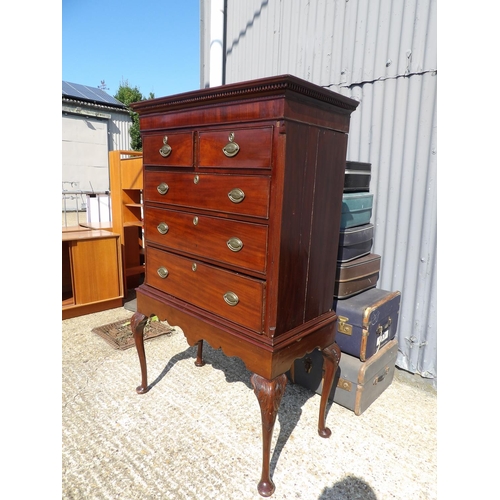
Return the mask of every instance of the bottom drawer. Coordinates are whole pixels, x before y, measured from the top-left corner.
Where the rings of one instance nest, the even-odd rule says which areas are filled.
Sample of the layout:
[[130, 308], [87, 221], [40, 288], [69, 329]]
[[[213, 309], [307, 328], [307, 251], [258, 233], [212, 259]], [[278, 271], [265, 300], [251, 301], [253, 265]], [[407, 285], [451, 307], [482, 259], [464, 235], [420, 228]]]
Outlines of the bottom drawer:
[[[359, 417], [390, 385], [394, 377], [396, 360], [398, 351], [398, 344], [396, 338], [388, 343], [367, 361], [363, 362], [356, 357], [342, 353], [339, 365], [329, 397], [334, 402], [351, 410]], [[296, 383], [321, 395], [323, 384], [322, 377], [323, 357], [320, 351], [316, 349], [305, 357], [295, 361], [292, 369], [288, 374], [292, 382]]]
[[211, 312], [259, 333], [263, 330], [263, 304], [265, 293], [265, 282], [202, 263], [198, 260], [190, 259], [158, 249], [147, 247], [146, 254], [146, 282], [152, 286], [184, 301]]

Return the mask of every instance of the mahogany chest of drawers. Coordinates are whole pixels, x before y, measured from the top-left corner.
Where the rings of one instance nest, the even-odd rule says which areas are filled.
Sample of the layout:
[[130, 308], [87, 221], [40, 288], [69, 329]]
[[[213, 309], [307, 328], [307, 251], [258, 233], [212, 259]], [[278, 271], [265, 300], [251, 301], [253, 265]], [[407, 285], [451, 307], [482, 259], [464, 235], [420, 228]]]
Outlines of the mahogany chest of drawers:
[[239, 356], [253, 374], [251, 380], [261, 408], [263, 431], [263, 453], [262, 476], [257, 489], [262, 496], [270, 496], [275, 489], [269, 475], [270, 444], [275, 418], [286, 383], [286, 374], [294, 361], [317, 348], [323, 351], [325, 376], [318, 428], [321, 436], [328, 437], [331, 431], [325, 426], [325, 406], [340, 356], [335, 340], [336, 313], [332, 309], [350, 114], [356, 109], [357, 102], [292, 76], [285, 75], [201, 90], [137, 103], [131, 106], [139, 114], [143, 148], [144, 182], [144, 230], [146, 246], [146, 280], [137, 290], [137, 312], [131, 321], [141, 366], [142, 380], [137, 392], [148, 391], [143, 329], [147, 318], [153, 314], [182, 329], [190, 345], [198, 345], [197, 364], [201, 364], [203, 339], [229, 356]]

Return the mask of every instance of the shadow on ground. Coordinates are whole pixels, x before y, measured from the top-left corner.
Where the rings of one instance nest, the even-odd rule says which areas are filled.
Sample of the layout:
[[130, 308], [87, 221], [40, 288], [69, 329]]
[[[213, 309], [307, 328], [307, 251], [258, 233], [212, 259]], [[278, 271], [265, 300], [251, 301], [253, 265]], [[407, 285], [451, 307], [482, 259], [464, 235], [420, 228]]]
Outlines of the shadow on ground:
[[346, 476], [345, 478], [335, 484], [331, 487], [325, 487], [318, 499], [319, 500], [377, 500], [375, 493], [368, 483], [361, 479], [355, 476]]

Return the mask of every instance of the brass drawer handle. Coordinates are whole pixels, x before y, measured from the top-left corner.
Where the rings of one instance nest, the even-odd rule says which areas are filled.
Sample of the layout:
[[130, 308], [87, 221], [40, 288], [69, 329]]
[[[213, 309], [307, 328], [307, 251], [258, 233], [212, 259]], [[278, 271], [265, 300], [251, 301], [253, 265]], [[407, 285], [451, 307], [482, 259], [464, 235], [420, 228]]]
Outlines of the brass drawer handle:
[[239, 188], [233, 188], [228, 194], [229, 199], [234, 203], [241, 203], [245, 197], [245, 195], [243, 191]]
[[157, 227], [158, 232], [163, 235], [167, 233], [169, 229], [168, 225], [164, 222], [161, 222]]
[[223, 153], [228, 157], [233, 157], [238, 153], [240, 149], [239, 145], [235, 142], [234, 141], [234, 134], [232, 131], [229, 135], [229, 143], [225, 146], [222, 149]]
[[162, 195], [164, 195], [168, 192], [169, 188], [169, 187], [164, 181], [157, 186], [157, 191]]
[[238, 304], [239, 300], [238, 296], [233, 292], [229, 291], [222, 296], [227, 304], [231, 306], [235, 306]]
[[171, 154], [172, 150], [171, 146], [167, 143], [168, 141], [168, 136], [164, 136], [163, 140], [163, 144], [165, 144], [160, 148], [159, 152], [161, 156], [165, 158], [169, 156]]
[[157, 272], [160, 277], [160, 278], [165, 279], [168, 275], [169, 274], [168, 270], [164, 267], [163, 266], [159, 268], [158, 268]]
[[232, 237], [227, 241], [227, 245], [230, 250], [234, 252], [237, 252], [241, 250], [243, 246], [243, 242], [238, 238], [236, 237]]

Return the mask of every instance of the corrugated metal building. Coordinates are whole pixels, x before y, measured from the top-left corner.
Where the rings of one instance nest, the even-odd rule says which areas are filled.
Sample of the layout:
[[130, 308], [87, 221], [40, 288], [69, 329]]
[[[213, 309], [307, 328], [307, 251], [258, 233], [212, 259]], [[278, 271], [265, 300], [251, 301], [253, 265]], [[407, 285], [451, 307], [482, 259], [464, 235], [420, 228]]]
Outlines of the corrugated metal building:
[[437, 386], [437, 164], [436, 160], [437, 68], [437, 17], [435, 0], [406, 0], [402, 2], [387, 0], [319, 0], [297, 1], [273, 0], [200, 0], [201, 26], [201, 88], [280, 74], [292, 74], [357, 100], [361, 103], [352, 115], [347, 160], [372, 163], [371, 193], [375, 194], [372, 222], [375, 226], [373, 252], [383, 256], [378, 287], [390, 291], [401, 290], [402, 298], [397, 337], [399, 342], [398, 367], [431, 379]]
[[[108, 152], [114, 150], [130, 150], [130, 135], [129, 131], [132, 121], [126, 106], [105, 92], [101, 89], [62, 81], [62, 176], [63, 190], [74, 191], [102, 192], [109, 191], [109, 169]], [[76, 209], [71, 198], [65, 202], [68, 210]]]

